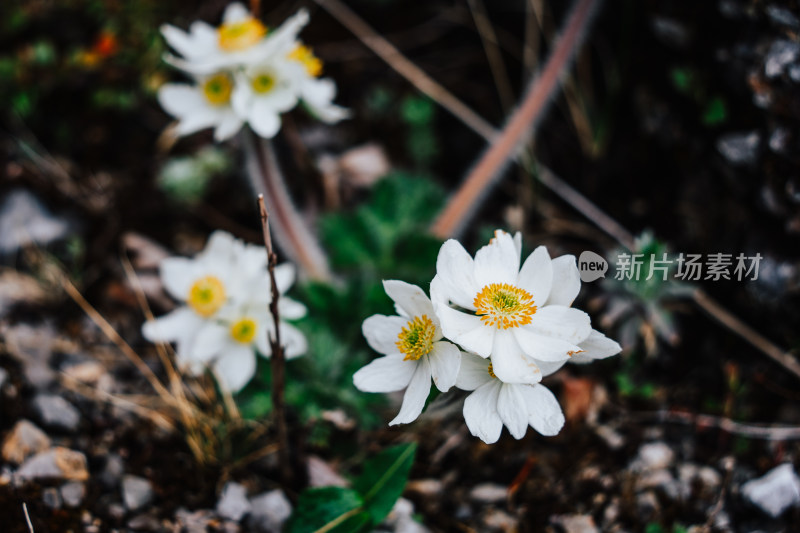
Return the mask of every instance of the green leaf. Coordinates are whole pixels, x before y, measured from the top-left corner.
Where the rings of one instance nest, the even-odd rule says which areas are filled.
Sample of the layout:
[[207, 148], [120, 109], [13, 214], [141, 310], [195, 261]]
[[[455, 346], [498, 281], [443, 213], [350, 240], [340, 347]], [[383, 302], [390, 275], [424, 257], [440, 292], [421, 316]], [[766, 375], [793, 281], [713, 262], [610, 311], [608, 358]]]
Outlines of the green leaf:
[[404, 490], [414, 459], [417, 447], [416, 443], [408, 443], [388, 448], [372, 459], [365, 461], [361, 475], [353, 484], [354, 488], [363, 496], [364, 506], [375, 524], [382, 522]]
[[286, 533], [354, 533], [365, 531], [371, 523], [370, 515], [362, 509], [363, 499], [357, 492], [351, 489], [339, 487], [323, 487], [304, 491], [300, 496], [296, 507], [285, 528]]

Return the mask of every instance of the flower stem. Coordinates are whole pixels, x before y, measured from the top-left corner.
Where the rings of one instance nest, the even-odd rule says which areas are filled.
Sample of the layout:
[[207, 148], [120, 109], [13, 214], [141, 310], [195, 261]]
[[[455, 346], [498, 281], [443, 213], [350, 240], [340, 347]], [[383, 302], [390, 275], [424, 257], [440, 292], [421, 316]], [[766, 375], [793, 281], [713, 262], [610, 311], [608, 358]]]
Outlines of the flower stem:
[[280, 324], [278, 302], [280, 295], [277, 285], [274, 270], [277, 263], [277, 257], [273, 249], [269, 226], [269, 216], [264, 201], [263, 195], [259, 194], [258, 199], [258, 204], [261, 217], [264, 241], [268, 259], [268, 269], [271, 285], [271, 296], [269, 308], [274, 324], [274, 337], [267, 333], [271, 349], [272, 389], [272, 399], [277, 436], [278, 451], [280, 474], [285, 487], [292, 486], [293, 475], [289, 453], [289, 442], [286, 418], [284, 397], [285, 381], [285, 356], [280, 339]]
[[248, 176], [256, 193], [263, 195], [266, 206], [272, 216], [272, 222], [276, 231], [276, 240], [283, 252], [310, 278], [325, 281], [330, 280], [331, 276], [325, 254], [294, 205], [288, 191], [274, 151], [270, 142], [259, 137], [250, 130], [246, 130], [243, 135], [247, 164]]
[[540, 75], [534, 78], [521, 105], [510, 118], [500, 135], [493, 142], [473, 169], [432, 226], [432, 233], [442, 239], [452, 236], [462, 229], [477, 206], [479, 199], [486, 194], [504, 167], [516, 155], [516, 150], [535, 126], [551, 97], [560, 84], [561, 77], [580, 46], [597, 0], [578, 0], [556, 45]]

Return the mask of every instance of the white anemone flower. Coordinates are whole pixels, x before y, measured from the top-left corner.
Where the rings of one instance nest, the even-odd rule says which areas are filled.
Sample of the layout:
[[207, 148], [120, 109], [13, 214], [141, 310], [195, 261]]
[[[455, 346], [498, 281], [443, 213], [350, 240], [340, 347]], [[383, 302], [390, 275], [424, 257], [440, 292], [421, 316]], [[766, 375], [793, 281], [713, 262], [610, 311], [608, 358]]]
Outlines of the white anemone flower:
[[[488, 444], [492, 444], [498, 440], [505, 424], [513, 438], [520, 440], [526, 433], [529, 425], [542, 435], [553, 436], [559, 433], [565, 422], [564, 415], [554, 395], [543, 384], [505, 383], [496, 377], [492, 363], [488, 363], [485, 359], [473, 354], [463, 354], [456, 386], [464, 390], [473, 391], [465, 400], [463, 414], [471, 434], [478, 437]], [[561, 363], [557, 363], [543, 371], [544, 375], [553, 372]]]
[[552, 261], [545, 247], [539, 246], [520, 267], [521, 237], [498, 231], [490, 243], [479, 250], [473, 259], [457, 241], [449, 240], [441, 247], [437, 261], [437, 274], [431, 285], [431, 296], [445, 336], [466, 350], [491, 359], [494, 374], [505, 383], [538, 383], [542, 377], [541, 363], [563, 363], [582, 351], [580, 344], [588, 339], [592, 331], [589, 316], [583, 311], [569, 307], [580, 290], [580, 279], [572, 256], [564, 256]]
[[210, 75], [218, 71], [256, 63], [277, 55], [288, 48], [296, 39], [299, 32], [309, 21], [308, 12], [303, 9], [288, 19], [279, 27], [270, 31], [240, 3], [232, 3], [225, 9], [222, 26], [215, 28], [199, 20], [192, 24], [188, 33], [170, 25], [163, 26], [161, 30], [164, 37], [172, 48], [184, 57], [179, 58], [169, 54], [165, 55], [165, 60], [174, 66], [194, 75]]
[[287, 75], [292, 81], [297, 94], [311, 113], [320, 120], [329, 124], [338, 122], [351, 116], [350, 110], [333, 103], [336, 93], [336, 86], [334, 81], [328, 78], [319, 78], [322, 70], [322, 62], [313, 53], [310, 48], [300, 43], [295, 43], [294, 47], [286, 56], [289, 61], [286, 69]]
[[163, 260], [160, 265], [162, 283], [166, 291], [173, 297], [184, 304], [163, 317], [145, 323], [142, 330], [144, 337], [153, 342], [176, 342], [178, 361], [181, 365], [188, 363], [192, 344], [197, 333], [206, 321], [214, 318], [223, 307], [237, 291], [235, 278], [240, 249], [235, 239], [228, 233], [217, 231], [212, 234], [204, 250], [197, 254], [195, 258], [171, 257]]
[[[269, 311], [270, 293], [267, 272], [250, 282], [250, 297], [247, 301], [228, 306], [220, 311], [216, 321], [207, 322], [198, 331], [191, 352], [192, 361], [200, 368], [207, 366], [211, 368], [221, 385], [232, 392], [238, 392], [250, 381], [256, 371], [256, 353], [268, 358], [273, 354], [269, 340], [275, 336], [274, 319]], [[292, 359], [307, 352], [307, 339], [297, 328], [281, 320], [280, 325], [280, 340], [286, 359]], [[299, 319], [306, 315], [306, 308], [300, 303], [282, 295], [278, 301], [278, 312], [281, 319]], [[275, 268], [276, 284], [281, 295], [292, 285], [295, 275], [294, 267], [288, 263]]]
[[237, 75], [237, 82], [232, 97], [232, 105], [238, 115], [246, 120], [255, 133], [264, 138], [273, 138], [279, 130], [281, 125], [280, 114], [293, 108], [297, 103], [297, 96], [291, 81], [286, 75], [286, 60], [269, 63], [262, 63], [250, 65]]
[[384, 356], [373, 361], [356, 372], [353, 377], [355, 386], [365, 392], [392, 392], [406, 389], [400, 412], [389, 424], [411, 423], [421, 414], [430, 391], [431, 378], [439, 391], [446, 392], [456, 383], [461, 359], [461, 351], [453, 344], [443, 339], [442, 331], [430, 300], [421, 288], [398, 280], [385, 280], [383, 284], [385, 291], [394, 302], [399, 316], [372, 315], [363, 322], [362, 331], [369, 345]]
[[158, 100], [164, 110], [178, 119], [177, 134], [183, 136], [208, 128], [214, 128], [214, 139], [219, 142], [229, 139], [240, 130], [244, 122], [231, 105], [232, 95], [234, 91], [234, 79], [228, 72], [219, 72], [212, 75], [197, 77], [195, 85], [167, 83], [158, 90]]

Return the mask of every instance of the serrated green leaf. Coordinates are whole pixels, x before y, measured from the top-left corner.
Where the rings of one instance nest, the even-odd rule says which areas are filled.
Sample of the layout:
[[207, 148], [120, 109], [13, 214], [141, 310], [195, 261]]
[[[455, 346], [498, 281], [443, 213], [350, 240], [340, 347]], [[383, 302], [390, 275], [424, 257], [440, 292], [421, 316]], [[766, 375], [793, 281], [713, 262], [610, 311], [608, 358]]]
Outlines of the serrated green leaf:
[[286, 533], [357, 533], [366, 530], [371, 524], [370, 515], [362, 509], [363, 499], [357, 492], [351, 489], [339, 487], [323, 487], [304, 491], [300, 496], [296, 507], [285, 527]]
[[374, 458], [365, 461], [361, 476], [355, 480], [353, 487], [362, 495], [365, 509], [370, 515], [375, 524], [382, 522], [404, 490], [414, 459], [417, 447], [416, 443], [407, 443], [384, 450]]

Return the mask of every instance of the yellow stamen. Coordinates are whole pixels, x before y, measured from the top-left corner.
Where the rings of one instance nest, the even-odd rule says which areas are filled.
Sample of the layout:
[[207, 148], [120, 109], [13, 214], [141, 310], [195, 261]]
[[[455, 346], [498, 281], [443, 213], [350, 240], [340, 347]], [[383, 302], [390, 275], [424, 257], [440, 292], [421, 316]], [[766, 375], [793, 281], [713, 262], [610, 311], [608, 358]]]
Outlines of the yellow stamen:
[[476, 309], [476, 314], [480, 316], [482, 322], [488, 326], [495, 326], [499, 329], [507, 329], [529, 324], [532, 316], [537, 310], [532, 295], [525, 290], [506, 283], [494, 283], [485, 286], [476, 296], [473, 303]]
[[224, 24], [219, 27], [218, 32], [218, 40], [220, 48], [226, 51], [234, 51], [246, 49], [259, 41], [267, 32], [267, 28], [257, 19], [251, 17], [245, 20]]
[[299, 45], [292, 50], [288, 56], [288, 58], [302, 63], [310, 76], [317, 77], [321, 74], [323, 66], [323, 62], [313, 54], [313, 51], [308, 47], [304, 45]]
[[229, 103], [233, 87], [233, 82], [229, 75], [224, 73], [218, 73], [206, 79], [202, 86], [203, 93], [210, 104], [217, 106], [224, 105]]
[[255, 336], [257, 327], [256, 323], [252, 318], [244, 317], [230, 326], [230, 336], [236, 341], [243, 344], [250, 344]]
[[488, 374], [493, 378], [497, 378], [497, 377], [493, 371], [493, 365], [490, 363], [488, 366]]
[[255, 92], [260, 94], [264, 94], [270, 91], [274, 88], [275, 84], [275, 78], [271, 74], [265, 73], [261, 73], [254, 76], [251, 80], [251, 87]]
[[217, 278], [213, 276], [207, 276], [196, 280], [191, 287], [187, 299], [188, 305], [198, 314], [204, 317], [210, 317], [225, 303], [226, 297], [225, 289], [223, 283]]
[[419, 360], [423, 355], [427, 354], [431, 351], [435, 332], [435, 325], [432, 320], [425, 315], [411, 319], [398, 335], [398, 341], [396, 345], [401, 353], [405, 354], [404, 361], [411, 360]]

